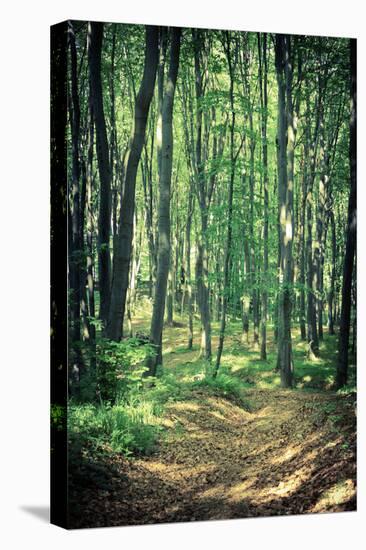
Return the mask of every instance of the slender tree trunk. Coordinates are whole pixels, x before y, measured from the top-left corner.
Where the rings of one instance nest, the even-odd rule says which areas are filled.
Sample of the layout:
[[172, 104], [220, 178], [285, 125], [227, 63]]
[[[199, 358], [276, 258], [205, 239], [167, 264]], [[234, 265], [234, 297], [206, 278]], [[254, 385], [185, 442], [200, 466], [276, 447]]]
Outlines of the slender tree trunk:
[[83, 158], [82, 163], [82, 176], [81, 180], [82, 184], [81, 190], [80, 211], [80, 241], [82, 253], [80, 260], [80, 301], [81, 321], [82, 337], [84, 341], [89, 342], [90, 338], [90, 327], [86, 286], [87, 274], [87, 267], [85, 255], [85, 240], [84, 236], [85, 220], [85, 214], [87, 195], [87, 169], [85, 160]]
[[281, 252], [280, 275], [278, 329], [278, 364], [280, 371], [282, 387], [291, 387], [293, 380], [293, 371], [291, 333], [292, 242], [293, 225], [292, 214], [293, 163], [294, 133], [291, 94], [292, 71], [290, 63], [290, 37], [286, 35], [276, 35], [275, 42], [276, 70], [278, 85], [278, 132], [277, 136], [278, 144], [278, 184], [280, 203]]
[[329, 213], [329, 219], [331, 231], [332, 247], [332, 258], [330, 280], [330, 287], [328, 295], [328, 331], [330, 335], [335, 335], [334, 326], [334, 306], [336, 274], [336, 234], [334, 214], [332, 210]]
[[88, 27], [88, 49], [89, 67], [90, 87], [96, 133], [96, 146], [99, 170], [100, 182], [100, 202], [98, 226], [98, 248], [99, 270], [100, 309], [99, 316], [106, 323], [108, 316], [110, 297], [111, 271], [111, 262], [109, 246], [111, 222], [111, 174], [109, 153], [109, 149], [103, 103], [103, 92], [101, 74], [101, 57], [103, 37], [103, 23], [99, 23], [91, 22]]
[[208, 278], [208, 244], [207, 240], [208, 218], [208, 200], [206, 192], [206, 186], [203, 161], [202, 156], [202, 107], [200, 103], [203, 97], [201, 57], [202, 45], [201, 41], [202, 37], [202, 31], [196, 29], [193, 34], [195, 69], [195, 81], [197, 105], [196, 124], [196, 140], [195, 159], [196, 173], [201, 221], [201, 234], [199, 235], [197, 244], [198, 252], [196, 262], [196, 272], [197, 296], [200, 312], [202, 329], [201, 336], [201, 353], [203, 353], [206, 360], [211, 360], [212, 353], [211, 348], [211, 327]]
[[152, 171], [152, 165], [153, 147], [154, 141], [152, 136], [151, 153], [151, 160], [149, 165], [148, 158], [148, 153], [145, 148], [145, 161], [144, 166], [142, 163], [142, 176], [146, 222], [146, 228], [149, 253], [149, 297], [153, 298], [153, 287], [155, 286], [156, 278], [156, 272], [157, 264], [156, 251], [153, 221], [153, 194]]
[[306, 340], [306, 313], [305, 290], [305, 265], [306, 261], [305, 248], [305, 227], [306, 205], [306, 194], [307, 172], [307, 159], [303, 157], [303, 163], [302, 167], [303, 171], [302, 188], [302, 195], [300, 217], [300, 245], [299, 249], [300, 257], [300, 324], [301, 340]]
[[[242, 235], [243, 237], [243, 264], [244, 280], [241, 299], [241, 307], [242, 329], [241, 342], [249, 345], [249, 328], [250, 298], [248, 288], [250, 285], [250, 274], [251, 268], [249, 242], [245, 223], [243, 223]], [[242, 190], [243, 198], [246, 194], [245, 177], [243, 173], [242, 180]], [[244, 198], [243, 204], [244, 209], [246, 206], [246, 202]]]
[[[326, 168], [325, 157], [324, 118], [324, 111], [322, 107], [320, 117], [320, 162], [321, 174], [319, 179], [318, 194], [318, 204], [316, 224], [316, 240], [314, 250], [314, 258], [316, 269], [316, 289], [317, 291], [316, 304], [318, 327], [318, 335], [319, 341], [323, 341], [323, 318], [322, 314], [323, 308], [323, 300], [322, 296], [323, 292], [323, 273], [324, 251], [324, 220], [326, 197], [327, 174], [325, 172]], [[320, 89], [319, 94], [323, 93], [322, 89], [324, 85], [323, 77], [319, 77], [319, 85]]]
[[139, 259], [141, 243], [138, 238], [137, 231], [137, 216], [135, 211], [134, 219], [133, 234], [132, 250], [131, 261], [130, 280], [127, 295], [127, 310], [128, 330], [128, 334], [131, 339], [133, 336], [133, 328], [132, 321], [133, 315], [135, 311], [135, 306], [137, 287], [137, 277], [139, 269]]
[[255, 147], [256, 143], [254, 138], [253, 119], [251, 111], [249, 116], [251, 137], [250, 146], [250, 215], [249, 229], [250, 237], [251, 274], [252, 298], [253, 324], [253, 344], [255, 349], [258, 349], [259, 345], [259, 300], [257, 287], [257, 275], [256, 248], [254, 238], [254, 201], [255, 179], [255, 172], [254, 168], [255, 158]]
[[213, 376], [216, 377], [219, 369], [222, 355], [224, 341], [228, 303], [228, 294], [230, 285], [229, 272], [230, 259], [231, 255], [232, 237], [233, 198], [233, 194], [235, 174], [235, 167], [237, 155], [235, 155], [234, 148], [235, 115], [234, 106], [234, 75], [232, 63], [232, 57], [230, 45], [231, 38], [229, 32], [225, 30], [224, 37], [224, 45], [228, 64], [230, 80], [230, 87], [229, 92], [231, 112], [230, 137], [230, 176], [228, 194], [227, 227], [227, 235], [224, 254], [224, 271], [223, 288], [222, 307], [220, 324], [219, 341], [214, 371]]
[[91, 101], [89, 101], [89, 122], [88, 147], [86, 173], [86, 183], [87, 187], [86, 194], [86, 211], [87, 221], [86, 225], [87, 233], [86, 237], [87, 251], [86, 263], [87, 265], [87, 291], [89, 315], [92, 321], [89, 328], [90, 340], [90, 366], [92, 374], [96, 373], [96, 331], [94, 322], [95, 320], [95, 308], [94, 285], [94, 277], [93, 272], [94, 262], [93, 239], [93, 215], [92, 198], [93, 184], [92, 180], [93, 176], [93, 159], [94, 137], [94, 127]]
[[170, 264], [168, 273], [168, 277], [167, 298], [166, 309], [167, 325], [171, 327], [173, 327], [174, 323], [173, 318], [174, 286], [173, 279], [173, 271], [172, 258], [170, 258]]
[[118, 240], [116, 248], [113, 269], [113, 277], [111, 295], [111, 302], [106, 333], [108, 338], [117, 341], [121, 339], [123, 332], [123, 324], [129, 278], [130, 261], [132, 248], [133, 228], [133, 219], [135, 207], [135, 188], [137, 171], [145, 138], [146, 127], [149, 109], [154, 90], [158, 60], [158, 39], [159, 31], [158, 27], [146, 26], [145, 58], [144, 71], [140, 88], [135, 103], [135, 119], [134, 130], [128, 158], [123, 196], [121, 201], [120, 216], [118, 232]]
[[[262, 110], [261, 121], [262, 153], [264, 194], [264, 204], [263, 249], [263, 269], [264, 277], [268, 277], [268, 215], [269, 203], [268, 180], [268, 163], [267, 140], [267, 113], [268, 103], [267, 80], [267, 35], [263, 33], [263, 44], [261, 47], [261, 36], [258, 32], [258, 47], [260, 91], [261, 109]], [[267, 317], [268, 303], [267, 282], [265, 279], [262, 291], [262, 308], [261, 331], [261, 360], [267, 360], [266, 342], [267, 338]], [[262, 69], [262, 58], [263, 60], [263, 72]]]
[[307, 318], [308, 358], [313, 359], [319, 355], [319, 345], [317, 325], [315, 300], [316, 286], [316, 269], [314, 264], [313, 243], [312, 235], [313, 229], [313, 187], [315, 175], [316, 153], [320, 115], [321, 103], [322, 99], [318, 96], [317, 116], [317, 120], [312, 143], [310, 135], [310, 109], [309, 96], [307, 95], [307, 102], [306, 132], [304, 153], [305, 161], [310, 156], [310, 171], [307, 184], [306, 203], [307, 231], [307, 239], [306, 244], [307, 254]]
[[208, 273], [207, 235], [207, 211], [201, 208], [201, 228], [202, 232], [197, 244], [198, 251], [196, 261], [196, 272], [197, 294], [197, 299], [200, 312], [202, 329], [201, 334], [201, 353], [203, 353], [206, 360], [210, 361], [212, 356], [211, 345], [211, 324], [209, 300]]
[[109, 86], [110, 92], [110, 165], [111, 177], [112, 199], [112, 226], [113, 248], [113, 258], [115, 252], [116, 246], [118, 226], [117, 211], [119, 195], [118, 197], [119, 178], [116, 172], [117, 168], [117, 157], [118, 153], [117, 148], [117, 134], [115, 110], [115, 61], [116, 39], [116, 24], [113, 25], [111, 61], [110, 80]]
[[68, 28], [71, 64], [71, 100], [69, 103], [71, 126], [72, 150], [72, 211], [71, 215], [72, 223], [72, 239], [70, 249], [70, 268], [72, 295], [72, 340], [74, 344], [75, 364], [74, 362], [73, 372], [76, 376], [76, 382], [79, 382], [82, 368], [82, 358], [79, 345], [80, 339], [80, 334], [81, 274], [82, 244], [80, 236], [80, 177], [81, 173], [80, 166], [80, 153], [79, 149], [80, 133], [80, 110], [78, 90], [77, 67], [77, 56], [74, 30], [70, 22]]
[[185, 278], [185, 283], [187, 291], [187, 298], [188, 320], [187, 326], [188, 332], [188, 343], [187, 345], [188, 349], [192, 349], [193, 345], [193, 309], [192, 292], [191, 269], [191, 229], [194, 205], [193, 183], [191, 180], [188, 201], [188, 206], [186, 228], [186, 239]]
[[165, 303], [170, 257], [170, 206], [171, 178], [173, 154], [173, 134], [172, 125], [174, 97], [179, 63], [181, 28], [172, 28], [171, 35], [170, 65], [166, 83], [163, 101], [162, 122], [162, 146], [161, 169], [161, 178], [159, 182], [158, 241], [158, 253], [157, 278], [150, 334], [150, 341], [156, 348], [157, 353], [154, 357], [150, 357], [147, 364], [148, 368], [147, 375], [155, 376], [157, 364], [161, 362], [162, 350], [162, 337]]
[[351, 310], [351, 298], [352, 280], [356, 247], [356, 216], [357, 194], [356, 171], [357, 129], [356, 110], [357, 112], [356, 77], [357, 64], [356, 61], [356, 40], [351, 38], [350, 43], [351, 75], [351, 91], [350, 95], [351, 103], [350, 132], [349, 154], [350, 164], [350, 180], [351, 186], [349, 198], [346, 249], [343, 269], [342, 300], [339, 341], [339, 351], [337, 367], [336, 386], [339, 388], [347, 383], [348, 375], [348, 355], [350, 324]]

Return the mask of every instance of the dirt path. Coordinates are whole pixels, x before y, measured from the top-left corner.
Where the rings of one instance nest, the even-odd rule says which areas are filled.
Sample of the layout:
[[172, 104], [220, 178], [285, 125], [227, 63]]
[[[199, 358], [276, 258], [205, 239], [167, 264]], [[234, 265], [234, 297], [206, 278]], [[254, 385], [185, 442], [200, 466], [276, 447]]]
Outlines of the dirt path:
[[90, 481], [90, 485], [80, 496], [80, 508], [77, 512], [77, 527], [202, 520], [351, 510], [355, 510], [355, 418], [353, 400], [330, 393], [277, 390], [250, 390], [245, 393], [246, 407], [197, 389], [188, 400], [172, 403], [167, 407], [164, 418], [165, 434], [157, 451], [150, 457], [131, 461], [115, 456], [105, 468], [109, 469], [108, 479], [102, 483]]

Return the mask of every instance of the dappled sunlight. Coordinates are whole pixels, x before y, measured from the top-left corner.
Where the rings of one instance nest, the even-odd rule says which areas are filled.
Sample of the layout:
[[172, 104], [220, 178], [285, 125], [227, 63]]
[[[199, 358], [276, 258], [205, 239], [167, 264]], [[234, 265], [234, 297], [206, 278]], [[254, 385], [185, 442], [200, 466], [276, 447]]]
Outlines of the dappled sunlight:
[[290, 461], [300, 454], [302, 455], [300, 457], [302, 462], [312, 462], [318, 454], [319, 450], [315, 449], [306, 452], [306, 449], [321, 440], [324, 434], [322, 433], [317, 433], [306, 438], [303, 442], [296, 445], [290, 445], [281, 453], [271, 459], [270, 463], [273, 465], [280, 465]]
[[234, 372], [243, 368], [249, 365], [251, 359], [244, 355], [240, 356], [236, 355], [233, 355], [227, 352], [226, 351], [223, 355], [222, 360], [222, 365], [225, 366], [230, 366], [231, 369], [233, 373]]
[[223, 500], [227, 498], [227, 489], [224, 483], [219, 483], [209, 488], [204, 490], [198, 495], [198, 499], [200, 500], [204, 500], [213, 498]]
[[243, 500], [243, 498], [246, 498], [251, 494], [247, 491], [252, 487], [256, 480], [256, 477], [251, 479], [247, 479], [240, 482], [230, 488], [227, 492], [227, 497], [230, 501], [235, 502], [239, 502]]
[[226, 417], [220, 413], [216, 411], [210, 411], [210, 415], [219, 420], [221, 420], [226, 421]]
[[338, 507], [338, 506], [346, 503], [356, 496], [356, 488], [354, 480], [350, 479], [343, 480], [345, 481], [340, 481], [335, 484], [329, 489], [324, 492], [316, 504], [311, 510], [314, 513], [327, 511], [331, 511], [333, 507]]
[[[164, 409], [157, 419], [161, 437], [151, 456], [139, 457], [132, 462], [127, 486], [133, 495], [146, 495], [157, 518], [191, 518], [196, 509], [198, 518], [209, 519], [334, 510], [350, 507], [355, 494], [355, 486], [352, 481], [351, 464], [348, 458], [347, 482], [327, 479], [344, 470], [343, 453], [349, 453], [347, 440], [337, 430], [341, 405], [336, 405], [336, 395], [319, 392], [318, 388], [325, 388], [334, 374], [335, 339], [325, 333], [320, 356], [314, 363], [306, 358], [308, 343], [303, 341], [297, 326], [292, 331], [296, 390], [280, 389], [280, 374], [275, 370], [277, 350], [273, 340], [273, 327], [268, 330], [267, 361], [260, 361], [258, 351], [240, 343], [242, 326], [240, 321], [229, 321], [219, 375], [212, 379], [212, 365], [200, 356], [200, 324], [195, 323], [193, 350], [187, 349], [187, 329], [179, 324], [185, 320], [176, 315], [174, 326], [163, 326], [163, 362], [154, 387], [146, 389], [146, 396], [153, 394], [153, 399], [163, 399]], [[134, 330], [148, 335], [149, 324], [142, 314], [134, 325]], [[212, 345], [214, 354], [217, 343], [218, 324], [213, 324]]]
[[144, 467], [152, 473], [159, 476], [164, 479], [165, 478], [175, 480], [177, 477], [182, 478], [187, 478], [203, 476], [215, 470], [215, 464], [198, 464], [191, 466], [187, 467], [179, 463], [175, 464], [168, 463], [168, 464], [158, 461], [148, 461], [150, 462], [144, 463]]
[[256, 417], [259, 418], [266, 418], [272, 415], [273, 413], [273, 411], [271, 407], [269, 406], [267, 406], [261, 409], [256, 413]]
[[271, 463], [277, 465], [290, 460], [294, 458], [301, 450], [303, 446], [289, 446], [283, 453], [278, 456], [274, 457], [271, 461]]
[[286, 477], [276, 485], [268, 486], [261, 490], [256, 490], [255, 495], [253, 495], [253, 502], [260, 504], [269, 503], [274, 500], [279, 498], [288, 497], [301, 487], [311, 476], [313, 470], [313, 466], [306, 465], [296, 471], [292, 474]]
[[189, 402], [178, 402], [170, 406], [169, 408], [174, 409], [172, 410], [176, 412], [183, 411], [189, 411], [193, 412], [198, 411], [200, 407], [197, 403]]
[[274, 386], [272, 385], [279, 386], [280, 386], [280, 378], [281, 377], [277, 376], [275, 377], [274, 377], [272, 382], [270, 383], [262, 380], [257, 383], [257, 386], [261, 389], [270, 389]]
[[253, 413], [249, 412], [242, 408], [229, 401], [222, 399], [208, 397], [205, 402], [214, 409], [218, 409], [225, 419], [231, 422], [236, 421], [242, 422], [243, 420], [247, 420], [253, 418]]

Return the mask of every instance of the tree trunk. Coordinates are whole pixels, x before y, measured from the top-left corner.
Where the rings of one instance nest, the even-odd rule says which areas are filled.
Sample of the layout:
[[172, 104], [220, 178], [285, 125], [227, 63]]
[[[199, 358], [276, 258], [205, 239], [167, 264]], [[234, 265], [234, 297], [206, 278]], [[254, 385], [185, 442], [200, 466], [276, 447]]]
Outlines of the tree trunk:
[[191, 269], [191, 228], [194, 206], [193, 183], [191, 180], [188, 201], [188, 206], [186, 228], [186, 243], [185, 274], [185, 284], [187, 291], [187, 298], [188, 320], [187, 326], [188, 332], [188, 343], [187, 345], [188, 349], [192, 349], [193, 343], [193, 311], [192, 292]]
[[313, 242], [312, 236], [313, 226], [313, 220], [312, 216], [313, 208], [313, 187], [315, 176], [316, 154], [321, 104], [322, 99], [318, 95], [317, 118], [313, 139], [311, 144], [310, 129], [311, 131], [310, 120], [310, 106], [309, 97], [307, 94], [307, 105], [306, 132], [304, 152], [305, 161], [310, 156], [310, 171], [307, 184], [306, 202], [307, 232], [307, 239], [306, 244], [307, 254], [307, 298], [308, 358], [313, 359], [319, 355], [319, 347], [318, 332], [317, 328], [315, 296], [317, 286], [316, 281], [316, 266], [314, 265]]
[[80, 342], [80, 318], [81, 292], [81, 273], [82, 245], [80, 233], [80, 176], [81, 172], [80, 167], [80, 153], [79, 149], [80, 131], [80, 110], [78, 90], [77, 69], [77, 59], [74, 29], [69, 21], [68, 29], [70, 49], [71, 67], [71, 101], [69, 102], [71, 126], [72, 152], [72, 238], [70, 249], [69, 259], [72, 296], [72, 340], [75, 345], [74, 350], [75, 359], [73, 367], [73, 374], [76, 382], [80, 382], [80, 377], [82, 365], [82, 359], [79, 342]]
[[334, 306], [336, 274], [336, 232], [334, 214], [331, 210], [329, 213], [329, 218], [331, 230], [332, 248], [332, 258], [330, 280], [330, 287], [328, 295], [328, 332], [331, 336], [335, 334], [334, 327]]
[[91, 100], [89, 103], [89, 124], [88, 147], [86, 173], [86, 211], [87, 221], [86, 225], [87, 233], [86, 237], [87, 251], [86, 263], [87, 271], [87, 290], [89, 315], [91, 320], [89, 328], [90, 340], [89, 338], [90, 348], [90, 364], [91, 374], [95, 374], [96, 370], [96, 330], [94, 322], [95, 318], [94, 276], [93, 273], [94, 262], [93, 239], [93, 230], [94, 232], [93, 221], [92, 193], [93, 185], [93, 159], [94, 137], [94, 125]]
[[351, 91], [350, 95], [351, 103], [349, 156], [350, 162], [350, 181], [351, 185], [348, 209], [348, 218], [346, 244], [346, 249], [343, 270], [342, 299], [339, 341], [339, 351], [337, 367], [336, 385], [338, 389], [347, 383], [348, 375], [348, 354], [351, 308], [351, 301], [352, 279], [356, 246], [356, 216], [357, 194], [356, 169], [357, 133], [357, 129], [356, 110], [357, 112], [356, 77], [357, 66], [356, 59], [356, 40], [351, 38], [350, 43], [351, 75]]
[[[318, 204], [316, 224], [316, 240], [314, 250], [314, 257], [316, 269], [317, 294], [316, 301], [316, 306], [318, 326], [318, 335], [319, 341], [323, 341], [323, 318], [322, 314], [323, 308], [323, 274], [324, 252], [324, 220], [326, 197], [326, 190], [328, 178], [326, 173], [325, 152], [324, 123], [324, 111], [321, 107], [320, 120], [320, 157], [319, 159], [321, 171], [318, 189]], [[319, 95], [323, 94], [324, 80], [321, 75], [319, 78]]]
[[224, 253], [224, 271], [223, 288], [222, 307], [220, 324], [219, 341], [214, 372], [213, 376], [216, 377], [219, 369], [223, 348], [226, 323], [226, 318], [228, 303], [228, 294], [230, 285], [229, 272], [230, 259], [231, 255], [232, 235], [233, 199], [233, 194], [235, 174], [235, 166], [237, 156], [234, 151], [235, 112], [234, 109], [234, 77], [230, 47], [231, 38], [229, 32], [225, 30], [224, 37], [224, 46], [228, 64], [230, 81], [230, 87], [229, 92], [231, 112], [230, 137], [230, 176], [228, 194], [227, 227], [227, 235]]
[[145, 138], [146, 127], [149, 109], [154, 90], [158, 60], [158, 42], [159, 28], [152, 26], [146, 26], [145, 58], [144, 71], [140, 89], [135, 102], [135, 119], [134, 130], [128, 158], [124, 188], [121, 202], [118, 238], [113, 266], [113, 277], [111, 293], [111, 301], [106, 334], [109, 339], [119, 341], [123, 334], [123, 324], [126, 302], [126, 297], [129, 281], [129, 273], [133, 234], [133, 220], [135, 208], [135, 191], [137, 171]]
[[293, 164], [294, 142], [293, 114], [292, 109], [291, 93], [292, 71], [290, 59], [290, 37], [286, 35], [276, 35], [275, 45], [276, 70], [278, 86], [278, 131], [277, 135], [278, 145], [277, 153], [278, 165], [278, 185], [280, 204], [280, 224], [281, 234], [280, 245], [281, 249], [278, 326], [278, 364], [280, 372], [282, 387], [291, 387], [293, 380], [293, 369], [291, 335], [292, 251], [292, 243], [293, 225], [292, 214]]
[[305, 266], [306, 262], [305, 249], [305, 226], [306, 204], [306, 194], [307, 172], [307, 160], [304, 156], [302, 167], [303, 171], [302, 188], [302, 195], [300, 217], [300, 245], [299, 249], [300, 257], [300, 324], [301, 340], [306, 340], [306, 318], [305, 295]]
[[105, 323], [107, 322], [110, 298], [111, 270], [111, 262], [109, 246], [111, 219], [111, 171], [106, 126], [103, 103], [103, 92], [101, 74], [101, 57], [103, 37], [103, 23], [90, 22], [88, 28], [88, 51], [89, 67], [90, 89], [96, 133], [96, 146], [99, 170], [100, 182], [100, 201], [98, 225], [98, 248], [99, 270], [100, 308], [99, 316]]
[[156, 355], [149, 358], [147, 364], [148, 368], [147, 375], [155, 376], [157, 364], [161, 361], [162, 347], [162, 335], [167, 284], [170, 259], [170, 206], [171, 178], [173, 154], [173, 136], [172, 125], [174, 97], [179, 63], [181, 28], [172, 28], [171, 33], [171, 42], [170, 63], [163, 101], [162, 122], [162, 145], [161, 168], [161, 178], [159, 182], [158, 240], [158, 251], [157, 278], [150, 334], [150, 341], [156, 348]]
[[196, 115], [195, 166], [195, 171], [199, 202], [199, 207], [201, 223], [201, 231], [198, 236], [196, 266], [197, 299], [200, 312], [201, 322], [201, 354], [203, 354], [206, 360], [210, 361], [212, 356], [211, 343], [211, 324], [209, 298], [209, 291], [208, 274], [209, 270], [208, 261], [208, 237], [207, 233], [208, 227], [208, 215], [209, 201], [207, 195], [204, 168], [204, 162], [202, 156], [202, 107], [201, 103], [203, 96], [201, 57], [203, 48], [202, 39], [203, 35], [201, 30], [193, 30], [194, 59], [195, 65], [195, 84], [197, 107]]
[[170, 264], [168, 274], [167, 300], [166, 307], [166, 312], [167, 324], [169, 327], [173, 327], [174, 323], [173, 318], [173, 308], [174, 296], [173, 271], [172, 258], [170, 258]]
[[[264, 277], [268, 276], [268, 222], [269, 197], [268, 184], [268, 164], [267, 141], [267, 112], [268, 104], [267, 81], [267, 37], [265, 33], [263, 35], [263, 44], [261, 48], [261, 36], [258, 32], [259, 81], [261, 108], [262, 112], [261, 117], [262, 156], [263, 170], [264, 196], [264, 204], [263, 247], [263, 269]], [[261, 360], [267, 360], [266, 342], [267, 338], [267, 317], [268, 303], [267, 282], [265, 279], [262, 291], [262, 308], [261, 331]], [[263, 59], [263, 72], [262, 69], [262, 57]]]

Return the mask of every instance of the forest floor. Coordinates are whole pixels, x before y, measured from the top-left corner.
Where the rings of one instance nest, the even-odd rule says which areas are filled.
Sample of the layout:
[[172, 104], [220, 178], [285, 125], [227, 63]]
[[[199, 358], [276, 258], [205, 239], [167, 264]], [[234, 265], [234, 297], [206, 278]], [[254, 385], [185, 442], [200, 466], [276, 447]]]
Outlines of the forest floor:
[[[207, 364], [198, 358], [198, 348], [189, 352], [185, 347], [186, 329], [180, 326], [165, 329], [163, 345], [165, 350], [163, 372], [168, 382], [165, 388], [170, 394], [165, 403], [161, 418], [161, 433], [158, 444], [149, 455], [128, 459], [117, 453], [110, 453], [85, 467], [89, 482], [78, 490], [77, 503], [72, 510], [72, 527], [107, 526], [238, 518], [292, 514], [356, 510], [356, 435], [355, 392], [337, 393], [331, 390], [335, 353], [334, 337], [325, 336], [318, 365], [307, 361], [303, 343], [295, 335], [294, 348], [296, 379], [295, 389], [287, 390], [279, 388], [279, 377], [272, 367], [275, 363], [275, 346], [270, 343], [267, 363], [259, 360], [259, 352], [240, 342], [240, 325], [233, 322], [226, 339], [219, 383], [206, 382]], [[142, 318], [138, 330], [146, 329]], [[233, 377], [236, 381], [235, 387], [229, 382]], [[213, 337], [213, 350], [217, 340]]]

